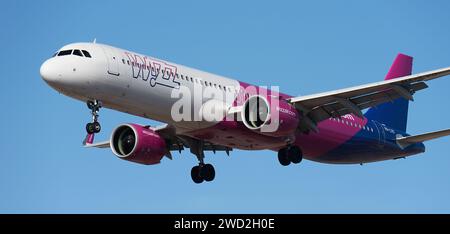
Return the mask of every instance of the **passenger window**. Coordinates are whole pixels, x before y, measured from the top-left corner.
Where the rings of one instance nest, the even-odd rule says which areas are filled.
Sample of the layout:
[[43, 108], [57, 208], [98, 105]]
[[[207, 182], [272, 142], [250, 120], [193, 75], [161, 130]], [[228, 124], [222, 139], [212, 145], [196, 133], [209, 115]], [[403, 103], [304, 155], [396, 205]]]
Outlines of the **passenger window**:
[[83, 56], [80, 50], [74, 50], [73, 52], [73, 56], [74, 55], [78, 56], [83, 57]]
[[89, 52], [85, 50], [82, 50], [83, 53], [85, 57], [91, 58], [91, 56]]
[[122, 59], [123, 64], [125, 64], [125, 59]]
[[128, 61], [127, 59], [127, 64], [130, 65], [129, 59]]
[[71, 55], [72, 54], [72, 50], [62, 50], [64, 51], [60, 51], [58, 54], [58, 56], [62, 56]]

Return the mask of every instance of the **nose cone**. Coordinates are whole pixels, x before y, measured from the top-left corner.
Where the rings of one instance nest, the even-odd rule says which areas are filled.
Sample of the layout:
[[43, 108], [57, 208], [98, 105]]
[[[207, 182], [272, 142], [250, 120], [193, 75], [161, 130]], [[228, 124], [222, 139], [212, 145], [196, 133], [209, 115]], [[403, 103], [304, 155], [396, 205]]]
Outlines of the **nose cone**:
[[57, 73], [57, 70], [54, 64], [55, 63], [52, 63], [51, 59], [49, 59], [42, 64], [40, 70], [40, 74], [43, 80], [50, 84], [55, 84], [58, 82], [59, 76]]

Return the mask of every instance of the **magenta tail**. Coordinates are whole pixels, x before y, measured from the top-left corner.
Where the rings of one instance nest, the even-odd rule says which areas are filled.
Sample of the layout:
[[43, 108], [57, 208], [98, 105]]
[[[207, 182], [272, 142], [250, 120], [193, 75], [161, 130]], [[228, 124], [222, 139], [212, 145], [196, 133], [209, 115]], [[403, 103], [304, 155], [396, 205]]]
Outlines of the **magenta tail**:
[[408, 56], [403, 54], [398, 54], [384, 80], [388, 80], [405, 76], [411, 75], [412, 71], [413, 57]]

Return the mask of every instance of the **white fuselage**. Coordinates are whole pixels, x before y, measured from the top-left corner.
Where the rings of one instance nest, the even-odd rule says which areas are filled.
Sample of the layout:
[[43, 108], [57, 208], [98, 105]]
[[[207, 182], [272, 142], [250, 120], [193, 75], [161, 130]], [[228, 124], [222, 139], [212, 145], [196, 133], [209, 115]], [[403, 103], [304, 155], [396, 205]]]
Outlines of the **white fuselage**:
[[[89, 52], [91, 57], [71, 55], [61, 56], [55, 56], [47, 60], [41, 67], [41, 75], [49, 85], [66, 95], [82, 101], [93, 100], [101, 100], [103, 106], [123, 112], [171, 124], [176, 127], [177, 134], [187, 133], [194, 130], [204, 129], [212, 126], [218, 122], [193, 119], [197, 121], [174, 121], [172, 114], [172, 107], [181, 98], [173, 96], [173, 92], [179, 90], [189, 90], [192, 95], [191, 100], [191, 108], [192, 118], [196, 118], [196, 113], [202, 112], [202, 106], [211, 101], [224, 102], [224, 106], [231, 107], [244, 91], [238, 81], [144, 55], [106, 45], [91, 43], [74, 43], [63, 47], [58, 51], [73, 50], [84, 50]], [[269, 149], [284, 144], [284, 139], [276, 140], [275, 144], [271, 144], [256, 146], [250, 141], [245, 143], [241, 140], [237, 140], [229, 146], [245, 149]], [[203, 98], [194, 100], [194, 95], [203, 95]]]

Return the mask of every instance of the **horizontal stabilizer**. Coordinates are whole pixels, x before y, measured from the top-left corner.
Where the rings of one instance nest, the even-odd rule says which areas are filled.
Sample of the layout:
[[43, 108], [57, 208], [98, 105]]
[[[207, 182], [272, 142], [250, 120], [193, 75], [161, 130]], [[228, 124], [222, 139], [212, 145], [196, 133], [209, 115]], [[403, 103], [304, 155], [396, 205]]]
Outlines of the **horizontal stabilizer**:
[[450, 135], [450, 129], [445, 129], [447, 130], [444, 130], [433, 132], [423, 134], [412, 136], [397, 138], [397, 143], [403, 147], [416, 143], [418, 143], [434, 139]]

